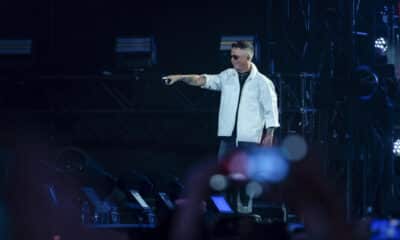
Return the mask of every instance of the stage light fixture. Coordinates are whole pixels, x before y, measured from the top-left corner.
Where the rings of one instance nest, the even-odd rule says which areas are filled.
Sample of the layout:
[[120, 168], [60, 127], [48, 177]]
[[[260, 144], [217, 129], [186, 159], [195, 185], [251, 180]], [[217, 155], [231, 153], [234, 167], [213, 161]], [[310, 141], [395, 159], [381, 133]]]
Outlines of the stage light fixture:
[[157, 54], [155, 41], [154, 37], [117, 37], [115, 41], [116, 67], [120, 69], [130, 71], [153, 66], [153, 65], [157, 64]]
[[387, 51], [388, 47], [386, 40], [382, 37], [380, 37], [376, 39], [375, 42], [374, 46], [375, 48], [383, 53], [385, 53]]
[[393, 146], [393, 153], [396, 157], [400, 157], [400, 139], [398, 139], [394, 141]]
[[353, 80], [357, 85], [358, 95], [359, 96], [361, 100], [370, 100], [374, 95], [377, 91], [379, 86], [379, 78], [375, 71], [370, 67], [366, 65], [360, 65], [355, 68], [355, 69], [352, 76]]
[[6, 56], [25, 55], [31, 55], [32, 53], [32, 40], [28, 39], [0, 39], [0, 55]]

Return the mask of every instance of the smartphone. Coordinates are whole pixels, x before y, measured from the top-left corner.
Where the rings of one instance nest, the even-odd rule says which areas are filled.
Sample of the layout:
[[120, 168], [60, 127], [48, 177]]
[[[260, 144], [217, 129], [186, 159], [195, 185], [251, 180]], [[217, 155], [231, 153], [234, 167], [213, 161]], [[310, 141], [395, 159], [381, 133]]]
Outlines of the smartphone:
[[234, 213], [234, 212], [227, 201], [224, 196], [217, 195], [213, 195], [212, 194], [211, 199], [213, 203], [216, 207], [217, 209], [220, 213], [229, 214]]
[[400, 239], [400, 220], [396, 219], [373, 219], [370, 224], [370, 234], [371, 232], [370, 238], [371, 240], [390, 239]]
[[143, 198], [138, 191], [134, 190], [131, 190], [129, 191], [130, 193], [135, 199], [143, 209], [151, 209], [150, 207]]

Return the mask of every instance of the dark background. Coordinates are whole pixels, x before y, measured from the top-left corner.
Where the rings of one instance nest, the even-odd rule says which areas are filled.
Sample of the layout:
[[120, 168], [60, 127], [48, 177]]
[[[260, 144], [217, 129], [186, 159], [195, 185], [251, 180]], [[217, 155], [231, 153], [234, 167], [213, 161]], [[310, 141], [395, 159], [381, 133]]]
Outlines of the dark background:
[[[174, 73], [218, 73], [224, 69], [219, 51], [219, 42], [221, 35], [256, 35], [261, 42], [261, 58], [258, 64], [261, 71], [272, 78], [278, 87], [279, 83], [273, 76], [275, 72], [294, 74], [302, 72], [320, 73], [322, 78], [318, 79], [317, 103], [321, 110], [327, 110], [328, 119], [337, 99], [341, 99], [344, 94], [343, 82], [353, 88], [347, 74], [352, 67], [353, 50], [349, 38], [349, 4], [345, 1], [311, 1], [309, 10], [307, 1], [178, 1], [23, 1], [4, 1], [0, 16], [1, 38], [33, 38], [33, 54], [31, 58], [18, 61], [11, 67], [3, 67], [0, 94], [0, 107], [5, 117], [5, 133], [10, 132], [3, 140], [11, 145], [20, 142], [41, 142], [49, 145], [51, 149], [66, 146], [79, 146], [98, 156], [98, 161], [107, 166], [111, 160], [114, 168], [132, 166], [158, 168], [158, 162], [167, 162], [171, 168], [184, 169], [192, 162], [217, 151], [216, 126], [219, 94], [182, 85], [170, 87], [161, 84], [161, 76]], [[102, 81], [93, 77], [105, 71], [115, 71], [115, 57], [114, 50], [115, 38], [122, 36], [150, 36], [154, 36], [157, 45], [158, 63], [140, 74], [123, 80], [114, 79]], [[373, 30], [374, 1], [360, 3], [362, 16], [357, 22], [359, 31]], [[372, 41], [367, 39], [364, 44], [359, 62], [371, 63]], [[328, 76], [329, 68], [334, 65], [335, 72], [334, 79]], [[329, 52], [330, 41], [335, 41], [336, 47], [333, 52]], [[125, 103], [109, 92], [124, 95]], [[269, 63], [272, 58], [275, 62], [275, 69], [271, 69]], [[298, 79], [287, 80], [296, 86]], [[64, 78], [69, 75], [79, 76], [75, 79]], [[0, 59], [4, 63], [10, 63], [10, 59]], [[330, 54], [334, 55], [334, 62], [330, 62]], [[309, 20], [309, 29], [304, 25]], [[282, 119], [283, 126], [286, 119]]]
[[[217, 122], [219, 94], [179, 84], [169, 87], [162, 84], [161, 76], [175, 73], [218, 73], [226, 67], [221, 61], [219, 43], [221, 35], [256, 35], [261, 43], [261, 58], [257, 64], [262, 72], [271, 78], [279, 90], [282, 82], [293, 87], [292, 94], [299, 98], [299, 73], [304, 72], [320, 75], [315, 81], [316, 124], [309, 142], [320, 154], [323, 171], [334, 173], [332, 180], [344, 185], [344, 158], [356, 158], [346, 147], [358, 143], [354, 138], [346, 139], [346, 134], [361, 131], [355, 129], [359, 115], [351, 101], [358, 93], [358, 82], [350, 77], [353, 67], [362, 64], [375, 65], [373, 42], [377, 34], [377, 14], [383, 2], [377, 1], [361, 1], [354, 30], [370, 33], [367, 37], [353, 37], [351, 22], [351, 1], [341, 0], [317, 1], [263, 1], [259, 0], [237, 1], [226, 0], [210, 1], [153, 0], [143, 1], [124, 1], [86, 0], [54, 1], [3, 0], [0, 12], [0, 38], [11, 39], [25, 38], [33, 39], [33, 56], [17, 59], [0, 58], [0, 142], [8, 161], [23, 160], [37, 145], [43, 154], [30, 155], [34, 165], [41, 165], [40, 160], [56, 164], [60, 152], [71, 146], [79, 148], [98, 164], [116, 176], [129, 169], [146, 172], [163, 172], [181, 176], [194, 164], [202, 162], [206, 158], [214, 158], [218, 147]], [[156, 40], [158, 59], [157, 64], [138, 73], [119, 71], [124, 77], [100, 78], [103, 71], [116, 72], [115, 38], [122, 36], [153, 36]], [[296, 127], [298, 115], [282, 110], [281, 128], [277, 140], [294, 131], [300, 133]], [[386, 115], [379, 102], [375, 107], [370, 106], [371, 115]], [[283, 91], [279, 101], [291, 101], [290, 93]], [[333, 129], [338, 130], [339, 137], [332, 139]], [[285, 77], [277, 78], [275, 73], [280, 73]], [[391, 128], [390, 124], [383, 123], [384, 128]], [[273, 59], [275, 68], [270, 67]]]

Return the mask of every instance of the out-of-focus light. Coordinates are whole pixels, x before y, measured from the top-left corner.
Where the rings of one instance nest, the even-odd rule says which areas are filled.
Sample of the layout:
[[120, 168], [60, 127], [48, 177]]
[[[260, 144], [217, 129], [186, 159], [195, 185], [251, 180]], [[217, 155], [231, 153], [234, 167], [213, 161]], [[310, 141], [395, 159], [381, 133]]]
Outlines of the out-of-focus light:
[[395, 237], [397, 236], [395, 235], [399, 235], [398, 234], [396, 230], [397, 229], [393, 227], [389, 227], [386, 232], [386, 234], [385, 234], [387, 239], [397, 239]]
[[232, 173], [229, 175], [231, 179], [239, 181], [243, 181], [247, 179], [247, 176], [243, 174], [238, 172], [233, 172], [235, 173]]
[[299, 161], [303, 159], [306, 155], [308, 151], [308, 146], [304, 138], [298, 135], [292, 135], [288, 136], [283, 140], [281, 148], [282, 148], [283, 155], [290, 161]]
[[395, 227], [399, 226], [400, 222], [398, 219], [391, 219], [389, 223], [391, 225], [389, 226], [394, 226]]
[[256, 198], [260, 196], [263, 192], [263, 188], [260, 183], [256, 182], [251, 182], [246, 185], [246, 194], [251, 198]]
[[373, 220], [371, 223], [370, 228], [372, 235], [370, 239], [399, 239], [400, 237], [400, 233], [397, 228], [398, 228], [398, 225], [390, 220], [384, 219]]
[[222, 175], [218, 174], [211, 177], [209, 182], [210, 186], [213, 190], [220, 191], [222, 191], [226, 189], [228, 185], [228, 181], [226, 177]]
[[233, 155], [229, 161], [229, 163], [227, 169], [231, 178], [235, 180], [244, 180], [247, 178], [248, 158], [247, 154], [246, 154], [242, 152], [238, 152]]
[[377, 38], [375, 41], [375, 45], [374, 43], [375, 48], [383, 52], [383, 53], [387, 51], [388, 48], [386, 40], [382, 37]]
[[400, 157], [400, 139], [398, 139], [394, 142], [393, 147], [393, 154], [398, 157]]
[[261, 182], [277, 183], [285, 179], [288, 174], [289, 170], [289, 164], [277, 149], [264, 148], [256, 149], [249, 153], [247, 173], [250, 179]]

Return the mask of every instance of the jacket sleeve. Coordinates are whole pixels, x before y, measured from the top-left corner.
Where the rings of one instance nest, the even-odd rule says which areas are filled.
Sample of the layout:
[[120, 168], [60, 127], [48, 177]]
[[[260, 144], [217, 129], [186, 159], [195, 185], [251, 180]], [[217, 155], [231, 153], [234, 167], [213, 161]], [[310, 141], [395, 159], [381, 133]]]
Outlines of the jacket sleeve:
[[223, 82], [223, 79], [226, 78], [227, 73], [228, 75], [228, 70], [226, 70], [218, 74], [213, 75], [211, 74], [205, 74], [201, 75], [204, 76], [206, 80], [205, 86], [204, 84], [202, 87], [202, 88], [211, 90], [220, 91], [221, 91]]
[[260, 82], [259, 86], [260, 92], [260, 99], [262, 107], [264, 111], [264, 115], [265, 125], [266, 128], [274, 127], [278, 127], [280, 126], [279, 122], [279, 118], [278, 101], [277, 94], [273, 82], [267, 78], [263, 78]]

